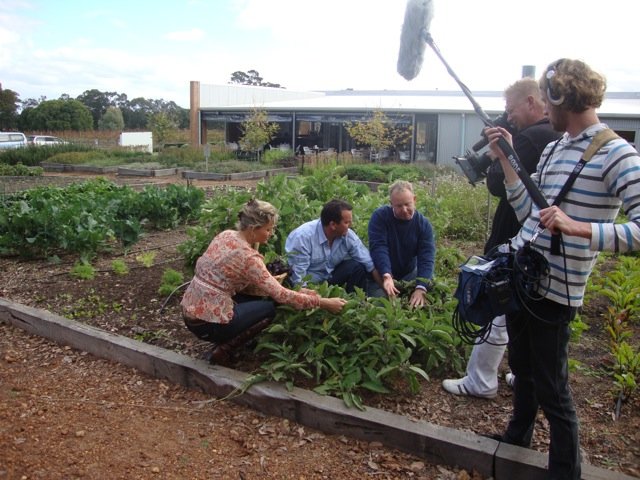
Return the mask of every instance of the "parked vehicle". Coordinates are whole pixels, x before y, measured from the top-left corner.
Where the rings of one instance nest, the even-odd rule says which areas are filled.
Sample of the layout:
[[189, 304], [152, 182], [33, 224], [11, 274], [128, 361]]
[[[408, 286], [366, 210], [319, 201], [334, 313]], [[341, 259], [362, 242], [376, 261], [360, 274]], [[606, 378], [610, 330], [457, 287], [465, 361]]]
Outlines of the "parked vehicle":
[[24, 134], [19, 132], [0, 132], [0, 149], [5, 149], [18, 148], [23, 147], [27, 145], [27, 140]]
[[53, 136], [39, 135], [27, 135], [27, 143], [30, 145], [34, 145], [38, 146], [43, 145], [51, 145], [64, 144], [68, 143], [68, 142], [58, 137]]

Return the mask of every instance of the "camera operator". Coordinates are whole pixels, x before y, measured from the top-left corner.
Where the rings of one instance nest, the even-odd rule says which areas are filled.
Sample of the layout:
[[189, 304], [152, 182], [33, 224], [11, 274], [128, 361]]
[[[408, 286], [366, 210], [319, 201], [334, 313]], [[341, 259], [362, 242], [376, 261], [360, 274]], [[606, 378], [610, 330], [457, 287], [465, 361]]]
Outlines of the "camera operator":
[[[599, 251], [626, 252], [640, 250], [640, 157], [637, 151], [623, 139], [616, 137], [600, 147], [577, 176], [571, 174], [596, 135], [607, 128], [599, 119], [596, 112], [605, 96], [606, 84], [605, 78], [580, 60], [560, 59], [547, 67], [539, 82], [549, 119], [555, 130], [565, 132], [559, 140], [547, 146], [532, 178], [550, 204], [554, 201], [572, 176], [576, 180], [559, 204], [542, 209], [532, 201], [531, 196], [497, 144], [500, 136], [511, 142], [511, 135], [502, 128], [487, 129], [492, 151], [498, 156], [504, 171], [507, 196], [523, 226], [512, 240], [512, 246], [517, 250], [533, 240], [531, 247], [544, 256], [550, 266], [549, 285], [536, 292], [544, 298], [533, 301], [525, 300], [517, 312], [506, 316], [509, 335], [509, 364], [515, 376], [512, 417], [500, 441], [521, 446], [530, 446], [538, 408], [542, 409], [550, 425], [549, 479], [579, 479], [581, 475], [577, 417], [568, 382], [568, 344], [570, 333], [569, 323], [583, 303], [585, 287]], [[629, 222], [614, 224], [621, 206]], [[560, 234], [559, 248], [555, 248], [552, 234]]]
[[[561, 136], [552, 127], [544, 113], [544, 105], [538, 84], [533, 78], [523, 78], [508, 87], [504, 92], [507, 121], [517, 129], [517, 133], [513, 138], [514, 148], [525, 170], [530, 174], [534, 172], [541, 154], [547, 144]], [[467, 366], [465, 377], [458, 379], [445, 379], [442, 384], [447, 392], [457, 395], [469, 395], [484, 398], [495, 398], [498, 390], [498, 369], [504, 354], [508, 339], [505, 316], [495, 317], [487, 340], [474, 344]], [[489, 192], [500, 199], [493, 218], [491, 232], [484, 248], [485, 254], [507, 241], [519, 231], [520, 225], [512, 208], [507, 199], [504, 183], [504, 175], [500, 162], [494, 161], [488, 169], [486, 179]], [[509, 372], [506, 377], [508, 384], [512, 384], [513, 377]]]

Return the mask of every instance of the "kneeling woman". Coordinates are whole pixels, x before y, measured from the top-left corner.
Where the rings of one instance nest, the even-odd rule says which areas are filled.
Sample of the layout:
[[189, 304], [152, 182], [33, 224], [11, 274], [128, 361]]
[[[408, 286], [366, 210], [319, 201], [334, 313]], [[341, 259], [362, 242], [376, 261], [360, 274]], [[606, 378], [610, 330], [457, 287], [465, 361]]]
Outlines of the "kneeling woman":
[[[347, 301], [341, 298], [322, 298], [315, 291], [304, 289], [298, 292], [285, 288], [267, 270], [262, 256], [252, 245], [266, 243], [272, 234], [278, 217], [277, 210], [270, 203], [258, 200], [252, 200], [243, 206], [235, 230], [225, 230], [214, 238], [203, 255], [197, 261], [194, 276], [181, 301], [186, 327], [199, 338], [216, 344], [211, 355], [212, 363], [227, 364], [233, 350], [241, 346], [269, 325], [275, 316], [275, 303], [289, 305], [299, 309], [322, 308], [332, 313], [338, 313]], [[271, 297], [265, 300], [259, 296]]]

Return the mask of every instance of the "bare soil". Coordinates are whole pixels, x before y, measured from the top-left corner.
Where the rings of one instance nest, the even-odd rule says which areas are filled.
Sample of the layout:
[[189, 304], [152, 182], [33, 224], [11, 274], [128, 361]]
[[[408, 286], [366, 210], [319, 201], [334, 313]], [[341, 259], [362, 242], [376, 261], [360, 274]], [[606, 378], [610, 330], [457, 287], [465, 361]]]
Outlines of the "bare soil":
[[[12, 326], [0, 324], [0, 479], [206, 478], [233, 479], [281, 478], [306, 479], [346, 479], [377, 478], [456, 479], [481, 478], [473, 473], [436, 465], [376, 444], [323, 434], [278, 418], [267, 417], [231, 403], [216, 401], [199, 392], [171, 385], [122, 366], [28, 335]], [[146, 235], [131, 251], [102, 255], [94, 265], [99, 270], [94, 280], [78, 280], [68, 274], [76, 258], [64, 257], [59, 264], [10, 258], [0, 258], [0, 297], [53, 312], [113, 332], [196, 357], [202, 356], [209, 348], [184, 328], [178, 305], [179, 295], [171, 299], [161, 312], [165, 297], [158, 294], [162, 273], [168, 267], [184, 272], [183, 263], [175, 248], [187, 238], [184, 228]], [[590, 327], [570, 349], [570, 357], [582, 366], [571, 373], [571, 384], [581, 426], [581, 445], [588, 463], [640, 477], [640, 401], [637, 394], [622, 406], [620, 419], [614, 420], [613, 379], [608, 375], [612, 360], [600, 317], [606, 305], [593, 301], [582, 315]], [[441, 425], [484, 434], [502, 432], [511, 412], [511, 390], [502, 380], [497, 398], [489, 400], [451, 396], [441, 389], [441, 378], [431, 378], [416, 396], [399, 389], [395, 395], [367, 397], [366, 404]], [[540, 413], [532, 448], [546, 452], [548, 447], [548, 424]], [[248, 372], [256, 362], [256, 355], [247, 349], [234, 367]], [[116, 275], [111, 268], [112, 259], [123, 259], [130, 269], [127, 275]], [[135, 258], [143, 252], [155, 252], [154, 265], [147, 269]], [[159, 178], [147, 181], [165, 182], [182, 180]], [[245, 187], [252, 182], [236, 182]]]

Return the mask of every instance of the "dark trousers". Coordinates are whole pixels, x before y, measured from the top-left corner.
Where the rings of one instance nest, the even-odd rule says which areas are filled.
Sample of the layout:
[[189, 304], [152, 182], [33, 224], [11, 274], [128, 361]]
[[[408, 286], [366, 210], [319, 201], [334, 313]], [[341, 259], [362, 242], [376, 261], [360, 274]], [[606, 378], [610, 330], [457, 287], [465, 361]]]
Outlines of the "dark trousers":
[[538, 407], [541, 407], [550, 425], [549, 472], [548, 478], [565, 480], [580, 479], [581, 473], [577, 417], [568, 383], [568, 343], [570, 334], [569, 323], [576, 314], [576, 309], [548, 300], [530, 302], [529, 307], [533, 313], [523, 310], [507, 317], [509, 364], [515, 376], [513, 400], [513, 413], [503, 438], [506, 443], [527, 447], [531, 442]]
[[199, 339], [218, 344], [227, 342], [261, 320], [275, 317], [275, 303], [271, 300], [265, 300], [261, 298], [242, 294], [238, 294], [232, 298], [235, 302], [234, 309], [234, 314], [231, 320], [228, 324], [221, 324], [206, 322], [196, 325], [191, 325], [187, 323], [187, 328]]
[[368, 283], [368, 275], [363, 265], [360, 263], [352, 259], [347, 259], [336, 266], [327, 282], [331, 285], [339, 285], [343, 286], [347, 292], [354, 292], [354, 287], [358, 287], [366, 291]]

